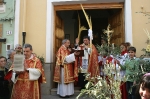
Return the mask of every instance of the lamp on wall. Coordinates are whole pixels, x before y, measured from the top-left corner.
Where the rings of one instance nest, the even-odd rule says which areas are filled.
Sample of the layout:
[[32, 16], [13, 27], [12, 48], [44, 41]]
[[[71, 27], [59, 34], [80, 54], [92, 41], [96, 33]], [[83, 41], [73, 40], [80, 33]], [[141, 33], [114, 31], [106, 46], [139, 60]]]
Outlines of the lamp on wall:
[[6, 43], [6, 38], [0, 38], [0, 42]]
[[25, 42], [26, 32], [22, 32], [22, 38], [23, 36], [22, 42], [22, 46], [24, 46]]

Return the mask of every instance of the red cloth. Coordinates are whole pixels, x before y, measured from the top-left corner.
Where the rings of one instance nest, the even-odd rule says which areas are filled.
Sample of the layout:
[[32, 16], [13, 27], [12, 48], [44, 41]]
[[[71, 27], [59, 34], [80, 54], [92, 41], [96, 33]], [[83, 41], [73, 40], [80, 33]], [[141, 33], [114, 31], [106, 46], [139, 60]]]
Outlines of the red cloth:
[[[124, 84], [121, 84], [120, 88], [122, 95], [122, 99], [127, 99], [128, 98], [127, 95], [126, 83], [122, 83]], [[127, 50], [122, 52], [121, 51], [121, 55], [125, 55], [123, 54], [128, 53]]]
[[[98, 64], [100, 65], [98, 66], [102, 66], [103, 64], [102, 65], [103, 61], [101, 60]], [[103, 56], [103, 58], [106, 58], [106, 56]]]
[[125, 51], [121, 52], [121, 55], [125, 55], [123, 54], [128, 53], [126, 49]]
[[56, 55], [57, 59], [55, 68], [54, 73], [54, 82], [56, 82], [60, 83], [61, 81], [61, 75], [60, 77], [61, 73], [60, 69], [61, 71], [61, 66], [65, 67], [64, 68], [64, 83], [69, 83], [74, 82], [75, 78], [79, 77], [78, 76], [78, 67], [77, 66], [73, 66], [73, 64], [72, 63], [66, 64], [64, 64], [65, 57], [68, 55], [70, 55], [70, 52], [63, 44], [59, 49]]
[[113, 62], [113, 59], [112, 57], [108, 57], [107, 60], [108, 64], [109, 63], [111, 62], [112, 64], [112, 61], [116, 66], [116, 61]]
[[17, 76], [17, 81], [13, 86], [12, 92], [11, 99], [41, 99], [40, 90], [40, 83], [38, 82], [45, 83], [46, 83], [45, 75], [44, 74], [44, 70], [40, 60], [36, 57], [35, 56], [31, 59], [25, 59], [25, 61], [27, 64], [27, 68], [34, 68], [38, 69], [41, 73], [41, 77], [40, 79], [42, 80], [37, 81], [39, 80], [35, 80], [33, 81], [29, 80], [29, 73], [26, 71], [25, 71]]
[[107, 59], [108, 63], [112, 62], [113, 58], [112, 57], [108, 57]]
[[5, 75], [4, 80], [11, 80], [12, 74], [12, 70], [10, 71]]
[[102, 66], [102, 61], [100, 61], [99, 64], [99, 66]]
[[127, 95], [126, 84], [127, 83], [122, 83], [124, 84], [121, 84], [120, 88], [122, 95], [122, 99], [128, 99]]

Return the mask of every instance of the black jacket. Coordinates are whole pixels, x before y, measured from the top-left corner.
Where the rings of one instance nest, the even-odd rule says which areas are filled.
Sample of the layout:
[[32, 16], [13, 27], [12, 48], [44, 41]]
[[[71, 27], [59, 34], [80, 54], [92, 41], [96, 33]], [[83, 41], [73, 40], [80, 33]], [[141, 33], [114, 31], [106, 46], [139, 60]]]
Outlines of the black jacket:
[[0, 97], [7, 96], [9, 95], [9, 82], [6, 80], [4, 80], [4, 77], [8, 70], [8, 69], [5, 68], [4, 70], [0, 70]]

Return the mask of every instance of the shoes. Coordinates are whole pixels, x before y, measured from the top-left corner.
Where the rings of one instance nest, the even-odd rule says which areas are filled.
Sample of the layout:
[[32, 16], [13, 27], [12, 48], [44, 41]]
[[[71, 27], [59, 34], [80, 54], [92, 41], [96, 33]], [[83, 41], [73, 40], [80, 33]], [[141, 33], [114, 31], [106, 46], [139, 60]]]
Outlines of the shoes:
[[66, 96], [58, 96], [61, 98], [66, 98]]
[[61, 98], [70, 98], [70, 95], [66, 95], [68, 96], [58, 96]]
[[66, 98], [70, 98], [70, 95], [67, 95]]

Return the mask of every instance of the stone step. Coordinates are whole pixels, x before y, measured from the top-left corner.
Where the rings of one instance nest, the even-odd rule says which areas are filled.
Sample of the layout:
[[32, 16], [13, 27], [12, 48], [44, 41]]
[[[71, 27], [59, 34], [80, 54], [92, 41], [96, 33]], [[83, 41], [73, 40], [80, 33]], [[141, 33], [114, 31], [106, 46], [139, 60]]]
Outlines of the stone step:
[[[75, 87], [74, 91], [74, 95], [78, 96], [77, 95], [81, 92], [80, 91], [78, 87]], [[53, 88], [52, 90], [51, 88], [51, 95], [57, 95], [57, 88]]]

